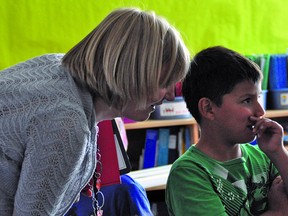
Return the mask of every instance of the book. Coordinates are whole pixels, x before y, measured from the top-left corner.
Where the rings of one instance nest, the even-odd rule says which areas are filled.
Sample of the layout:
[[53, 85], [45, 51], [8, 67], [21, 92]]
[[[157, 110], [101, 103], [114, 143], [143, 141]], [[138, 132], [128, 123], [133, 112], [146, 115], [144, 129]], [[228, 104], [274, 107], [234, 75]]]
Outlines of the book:
[[178, 147], [178, 151], [180, 157], [185, 151], [185, 142], [183, 138], [184, 131], [184, 127], [180, 127], [177, 138], [178, 140], [177, 139]]
[[[105, 120], [107, 121], [102, 121], [98, 123], [99, 131], [97, 140], [97, 144], [99, 149], [99, 154], [101, 155], [100, 160], [101, 163], [98, 163], [96, 168], [99, 173], [100, 171], [101, 177], [100, 175], [101, 185], [102, 186], [110, 185], [115, 184], [120, 184], [120, 174], [119, 169], [117, 152], [114, 138], [114, 134], [111, 120]], [[100, 164], [102, 164], [102, 167], [99, 167]]]
[[191, 127], [187, 126], [185, 128], [185, 152], [191, 145], [191, 135], [190, 128]]
[[[117, 156], [118, 161], [118, 165], [120, 173], [120, 175], [122, 175], [130, 172], [132, 168], [130, 163], [129, 158], [126, 151], [128, 143], [127, 138], [127, 134], [126, 136], [123, 120], [122, 122], [121, 118], [116, 118], [112, 120], [112, 126], [113, 130]], [[124, 131], [123, 129], [124, 127]], [[125, 142], [125, 146], [124, 144]]]
[[178, 127], [171, 127], [170, 132], [169, 138], [168, 151], [168, 163], [170, 164], [174, 162], [179, 156], [178, 147], [178, 143], [177, 141], [179, 129]]
[[168, 147], [169, 143], [170, 129], [168, 128], [159, 128], [159, 134], [158, 145], [157, 150], [158, 148], [157, 155], [157, 166], [167, 165], [168, 163], [168, 156], [169, 152]]
[[139, 157], [139, 165], [138, 169], [140, 170], [144, 168], [143, 167], [144, 155], [145, 149], [142, 149], [142, 152], [140, 156]]
[[[132, 168], [132, 170], [136, 170], [144, 168], [143, 167], [143, 160], [139, 157], [143, 158], [143, 153], [145, 145], [146, 131], [146, 129], [140, 130], [128, 130], [130, 129], [126, 130], [126, 131], [128, 139], [128, 144], [127, 153], [129, 157], [129, 160], [131, 164]], [[134, 124], [136, 123], [132, 123], [129, 125]], [[125, 124], [125, 130], [126, 128], [127, 124], [126, 126]]]
[[147, 129], [146, 132], [145, 145], [143, 161], [143, 169], [147, 168], [151, 168], [155, 166], [156, 156], [156, 151], [158, 136], [158, 130], [154, 129]]

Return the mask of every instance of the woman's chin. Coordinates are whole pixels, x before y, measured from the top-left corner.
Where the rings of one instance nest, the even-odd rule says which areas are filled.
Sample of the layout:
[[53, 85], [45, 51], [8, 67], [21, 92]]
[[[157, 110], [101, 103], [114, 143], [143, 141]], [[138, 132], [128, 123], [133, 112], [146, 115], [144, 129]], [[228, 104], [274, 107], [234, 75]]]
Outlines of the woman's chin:
[[137, 116], [136, 119], [133, 120], [137, 121], [145, 121], [149, 119], [150, 115], [151, 114], [144, 116]]
[[133, 115], [125, 116], [125, 117], [135, 121], [145, 121], [149, 119], [150, 115], [153, 111], [149, 112], [139, 112], [136, 114], [135, 112], [135, 115]]

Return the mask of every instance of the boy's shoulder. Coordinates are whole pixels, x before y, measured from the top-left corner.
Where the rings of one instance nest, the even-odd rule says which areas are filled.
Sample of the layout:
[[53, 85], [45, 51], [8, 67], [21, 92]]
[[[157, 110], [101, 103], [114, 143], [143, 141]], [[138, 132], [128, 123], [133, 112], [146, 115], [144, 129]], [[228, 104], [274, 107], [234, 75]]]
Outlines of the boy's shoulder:
[[[193, 144], [189, 149], [174, 162], [172, 166], [172, 170], [176, 168], [199, 167], [205, 167], [206, 165], [213, 164], [217, 163], [217, 161], [211, 158], [196, 148]], [[240, 145], [242, 152], [242, 157], [246, 159], [250, 158], [253, 160], [260, 160], [268, 162], [269, 158], [265, 155], [257, 145], [252, 145], [248, 143], [246, 144], [242, 144]], [[225, 165], [223, 163], [219, 162], [223, 165]]]
[[192, 167], [196, 165], [197, 167], [197, 164], [201, 163], [201, 161], [205, 161], [208, 157], [196, 148], [194, 143], [194, 145], [190, 146], [190, 148], [186, 150], [186, 152], [177, 159], [173, 164], [171, 169], [173, 170], [173, 169], [181, 167], [183, 168], [188, 167]]

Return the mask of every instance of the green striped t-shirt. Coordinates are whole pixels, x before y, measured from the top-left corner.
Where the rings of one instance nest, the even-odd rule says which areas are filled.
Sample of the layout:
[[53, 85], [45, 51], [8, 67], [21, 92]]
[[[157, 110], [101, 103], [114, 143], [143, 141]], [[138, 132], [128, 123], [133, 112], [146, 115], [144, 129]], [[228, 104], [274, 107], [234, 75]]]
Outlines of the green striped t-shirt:
[[207, 215], [211, 216], [238, 215], [244, 216], [249, 215], [258, 215], [264, 212], [268, 207], [267, 198], [267, 194], [272, 181], [278, 175], [278, 171], [271, 163], [268, 157], [260, 150], [258, 146], [253, 146], [249, 144], [241, 144], [242, 157], [228, 161], [220, 162], [209, 157], [196, 148], [194, 144], [173, 164], [168, 178], [166, 192], [166, 201], [170, 215], [182, 216], [183, 215], [203, 216]]

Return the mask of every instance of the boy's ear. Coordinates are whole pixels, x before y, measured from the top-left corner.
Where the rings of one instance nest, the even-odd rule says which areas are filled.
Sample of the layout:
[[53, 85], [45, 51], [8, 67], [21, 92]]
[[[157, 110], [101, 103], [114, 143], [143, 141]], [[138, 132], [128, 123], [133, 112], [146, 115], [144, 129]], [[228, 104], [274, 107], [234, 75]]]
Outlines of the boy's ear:
[[201, 98], [198, 103], [198, 107], [199, 111], [203, 118], [206, 118], [212, 120], [214, 117], [213, 106], [213, 102], [208, 98], [204, 98], [206, 97], [202, 98]]

